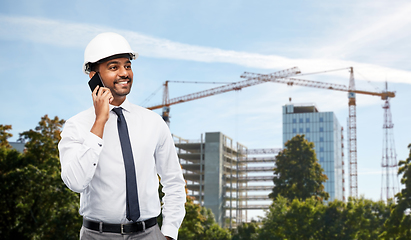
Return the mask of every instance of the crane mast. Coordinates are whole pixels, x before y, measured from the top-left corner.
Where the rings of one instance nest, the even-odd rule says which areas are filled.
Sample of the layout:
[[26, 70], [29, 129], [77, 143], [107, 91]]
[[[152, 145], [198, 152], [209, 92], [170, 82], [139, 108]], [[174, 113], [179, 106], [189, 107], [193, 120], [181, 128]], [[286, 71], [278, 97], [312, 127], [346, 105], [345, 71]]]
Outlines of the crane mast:
[[292, 78], [290, 77], [301, 73], [297, 67], [288, 69], [269, 74], [261, 74], [248, 72], [244, 72], [240, 77], [247, 79], [242, 81], [230, 83], [222, 86], [182, 96], [170, 99], [169, 97], [168, 84], [168, 80], [164, 84], [163, 100], [161, 104], [146, 108], [152, 110], [162, 108], [162, 117], [169, 125], [169, 118], [170, 106], [176, 104], [194, 100], [210, 96], [235, 90], [236, 91], [240, 90], [243, 88], [267, 82], [283, 83], [291, 86], [295, 85], [332, 90], [339, 91], [348, 92], [348, 104], [349, 108], [348, 129], [349, 172], [350, 178], [350, 196], [358, 197], [358, 185], [357, 162], [357, 137], [356, 114], [356, 93], [375, 96], [379, 96], [383, 100], [395, 97], [395, 92], [384, 91], [382, 92], [375, 92], [359, 90], [355, 89], [354, 73], [352, 67], [349, 68], [350, 75], [349, 88], [345, 85], [300, 79]]
[[349, 150], [348, 148], [349, 154], [348, 153], [349, 161], [349, 174], [350, 192], [350, 196], [358, 197], [358, 187], [357, 164], [357, 147], [356, 112], [356, 93], [354, 92], [355, 88], [355, 84], [353, 70], [351, 66], [350, 71], [350, 77], [348, 97], [349, 101], [348, 103], [349, 107], [348, 133], [348, 144]]
[[395, 92], [391, 92], [387, 91], [379, 92], [364, 91], [355, 89], [355, 85], [353, 68], [349, 67], [350, 77], [349, 87], [339, 84], [334, 84], [323, 82], [291, 78], [280, 78], [276, 79], [271, 77], [270, 74], [262, 74], [246, 72], [240, 76], [243, 78], [252, 79], [257, 79], [261, 81], [267, 81], [286, 84], [291, 86], [295, 85], [339, 91], [348, 92], [349, 117], [348, 122], [348, 148], [349, 154], [350, 196], [358, 197], [357, 162], [357, 142], [356, 109], [356, 93], [375, 96], [379, 96], [383, 100], [395, 97]]
[[[390, 107], [389, 98], [386, 98], [383, 107], [384, 111], [383, 138], [383, 146], [382, 161], [381, 165], [383, 169], [382, 173], [381, 196], [381, 200], [386, 200], [387, 203], [390, 199], [394, 199], [395, 195], [400, 189], [398, 185], [399, 182], [397, 172], [398, 172], [397, 157], [395, 146], [394, 135], [394, 130], [393, 132], [394, 125], [392, 121], [392, 117]], [[386, 82], [386, 87], [385, 91], [388, 91], [388, 87]]]

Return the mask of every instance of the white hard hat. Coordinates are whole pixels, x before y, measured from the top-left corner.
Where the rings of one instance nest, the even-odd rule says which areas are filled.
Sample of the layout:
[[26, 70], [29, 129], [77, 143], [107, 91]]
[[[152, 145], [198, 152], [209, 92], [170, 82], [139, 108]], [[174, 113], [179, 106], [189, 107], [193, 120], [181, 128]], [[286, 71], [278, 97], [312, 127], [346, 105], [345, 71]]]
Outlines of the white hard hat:
[[138, 57], [138, 53], [133, 51], [130, 46], [126, 39], [122, 36], [116, 33], [106, 32], [107, 33], [102, 33], [98, 35], [93, 39], [89, 43], [86, 48], [84, 54], [84, 58], [83, 71], [85, 74], [89, 74], [91, 70], [90, 67], [90, 63], [95, 63], [103, 59], [110, 57], [114, 55], [123, 54], [129, 54], [130, 58], [134, 60]]

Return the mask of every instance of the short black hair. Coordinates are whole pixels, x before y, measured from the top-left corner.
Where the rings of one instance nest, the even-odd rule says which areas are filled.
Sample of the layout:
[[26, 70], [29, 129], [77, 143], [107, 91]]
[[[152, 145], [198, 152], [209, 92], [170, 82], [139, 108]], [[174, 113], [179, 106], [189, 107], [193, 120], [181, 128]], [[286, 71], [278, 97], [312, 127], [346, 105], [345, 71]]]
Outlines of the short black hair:
[[132, 55], [129, 53], [125, 53], [121, 54], [116, 54], [102, 59], [97, 61], [98, 62], [92, 63], [88, 63], [88, 67], [91, 73], [91, 71], [92, 71], [96, 72], [98, 65], [104, 62], [106, 62], [113, 59], [120, 58], [129, 58], [130, 60], [132, 59]]

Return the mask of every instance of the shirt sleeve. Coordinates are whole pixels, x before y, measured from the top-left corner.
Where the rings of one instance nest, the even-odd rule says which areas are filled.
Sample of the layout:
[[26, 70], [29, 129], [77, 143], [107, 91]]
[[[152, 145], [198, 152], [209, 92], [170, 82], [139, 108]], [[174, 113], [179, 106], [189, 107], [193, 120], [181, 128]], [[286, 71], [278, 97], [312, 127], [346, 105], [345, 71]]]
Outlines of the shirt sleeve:
[[81, 193], [87, 187], [94, 175], [98, 163], [99, 155], [101, 152], [104, 143], [102, 139], [89, 131], [81, 131], [74, 121], [67, 120], [61, 135], [61, 140], [58, 145], [61, 165], [61, 178], [68, 188], [75, 192]]
[[169, 236], [177, 240], [178, 230], [185, 216], [185, 204], [186, 200], [185, 183], [182, 172], [181, 166], [179, 162], [175, 147], [174, 142], [167, 126], [164, 122], [162, 122], [163, 132], [163, 140], [158, 144], [155, 155], [157, 171], [161, 179], [160, 181], [163, 187], [163, 191], [165, 195], [163, 198], [163, 205], [162, 209], [163, 223], [161, 231], [165, 236]]

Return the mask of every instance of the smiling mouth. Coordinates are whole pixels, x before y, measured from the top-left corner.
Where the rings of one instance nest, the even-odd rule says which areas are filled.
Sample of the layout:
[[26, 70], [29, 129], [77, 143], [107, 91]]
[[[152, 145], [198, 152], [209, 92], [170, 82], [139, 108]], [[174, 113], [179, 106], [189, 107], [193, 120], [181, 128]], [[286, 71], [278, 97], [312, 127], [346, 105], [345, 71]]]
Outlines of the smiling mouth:
[[116, 81], [115, 84], [122, 85], [127, 85], [130, 81], [131, 80], [126, 80], [124, 81]]

